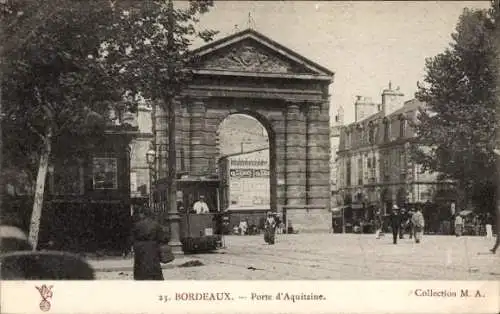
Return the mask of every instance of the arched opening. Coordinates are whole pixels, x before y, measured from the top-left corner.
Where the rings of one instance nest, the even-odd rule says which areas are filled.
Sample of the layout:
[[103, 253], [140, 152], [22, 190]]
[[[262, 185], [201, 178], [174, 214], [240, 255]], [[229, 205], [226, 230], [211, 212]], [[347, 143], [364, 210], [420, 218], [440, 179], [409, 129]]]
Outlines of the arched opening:
[[240, 112], [229, 115], [219, 124], [217, 132], [218, 149], [217, 160], [218, 170], [221, 181], [221, 210], [228, 210], [232, 212], [231, 224], [236, 225], [243, 220], [248, 220], [248, 225], [260, 225], [265, 212], [271, 210], [276, 210], [276, 174], [274, 134], [272, 129], [266, 118], [251, 112]]

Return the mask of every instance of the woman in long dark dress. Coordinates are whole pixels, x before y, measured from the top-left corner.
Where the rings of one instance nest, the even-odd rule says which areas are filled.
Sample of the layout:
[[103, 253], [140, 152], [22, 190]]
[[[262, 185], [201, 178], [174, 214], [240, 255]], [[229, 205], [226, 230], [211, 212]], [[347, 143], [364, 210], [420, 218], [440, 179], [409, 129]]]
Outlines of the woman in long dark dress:
[[160, 244], [168, 242], [166, 235], [162, 227], [158, 222], [151, 218], [151, 214], [148, 208], [142, 208], [138, 213], [137, 217], [132, 230], [132, 234], [134, 245], [134, 280], [164, 280], [160, 260]]
[[275, 244], [275, 236], [276, 222], [274, 217], [272, 213], [270, 211], [267, 215], [267, 218], [265, 222], [265, 231], [264, 238], [265, 242], [271, 245]]

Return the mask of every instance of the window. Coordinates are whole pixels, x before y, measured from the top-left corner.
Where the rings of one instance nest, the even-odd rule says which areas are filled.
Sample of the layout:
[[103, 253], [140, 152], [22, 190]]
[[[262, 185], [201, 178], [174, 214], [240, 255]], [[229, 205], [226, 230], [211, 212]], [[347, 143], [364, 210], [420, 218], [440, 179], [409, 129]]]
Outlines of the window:
[[358, 125], [358, 143], [359, 145], [363, 145], [365, 141], [364, 140], [364, 131], [362, 125]]
[[363, 161], [362, 157], [359, 157], [358, 162], [358, 185], [362, 185], [363, 183]]
[[389, 163], [387, 159], [385, 159], [383, 163], [383, 170], [384, 176], [383, 176], [385, 181], [389, 181], [390, 179], [389, 167]]
[[374, 144], [374, 126], [370, 121], [369, 130], [369, 142], [370, 144]]
[[406, 129], [406, 124], [407, 122], [403, 115], [400, 119], [400, 137], [405, 137]]
[[349, 158], [346, 162], [346, 186], [350, 186], [351, 184], [351, 162]]
[[373, 183], [377, 182], [376, 181], [376, 158], [374, 155], [372, 159], [371, 157], [371, 162], [372, 166], [370, 170], [370, 181]]
[[117, 174], [118, 176], [117, 162], [117, 158], [93, 158], [93, 185], [94, 189], [98, 190], [105, 189], [117, 189], [118, 185]]
[[68, 158], [68, 159], [56, 161], [54, 166], [50, 166], [50, 190], [53, 195], [80, 195], [84, 194], [83, 171], [82, 161], [76, 158]]
[[383, 124], [384, 122], [384, 139], [385, 141], [389, 141], [390, 137], [390, 126], [389, 121], [388, 119], [384, 119]]

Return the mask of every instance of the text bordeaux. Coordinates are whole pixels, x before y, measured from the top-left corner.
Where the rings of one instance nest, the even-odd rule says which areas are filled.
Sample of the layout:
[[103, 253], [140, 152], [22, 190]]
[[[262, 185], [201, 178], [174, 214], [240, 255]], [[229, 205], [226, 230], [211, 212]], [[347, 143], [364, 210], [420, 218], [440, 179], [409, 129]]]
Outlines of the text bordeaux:
[[186, 292], [182, 292], [180, 293], [175, 293], [175, 300], [178, 301], [229, 301], [233, 300], [230, 293], [225, 292], [213, 293], [207, 293], [209, 292], [201, 293]]

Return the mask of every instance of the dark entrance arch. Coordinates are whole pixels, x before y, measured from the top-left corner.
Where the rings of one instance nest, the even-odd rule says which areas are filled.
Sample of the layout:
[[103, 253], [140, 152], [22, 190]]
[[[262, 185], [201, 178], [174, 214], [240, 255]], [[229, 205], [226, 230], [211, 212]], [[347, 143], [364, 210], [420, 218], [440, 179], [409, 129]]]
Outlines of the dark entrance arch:
[[[192, 84], [184, 91], [182, 101], [178, 102], [177, 111], [178, 117], [176, 139], [178, 168], [192, 176], [217, 176], [215, 162], [217, 154], [217, 129], [220, 122], [230, 114], [241, 113], [249, 114], [259, 120], [268, 129], [270, 148], [272, 210], [289, 210], [288, 216], [293, 219], [294, 228], [306, 230], [330, 229], [330, 186], [329, 91], [334, 73], [255, 31], [249, 29], [211, 43], [194, 51], [198, 58], [198, 67], [193, 70], [194, 78]], [[160, 164], [166, 164], [168, 137], [167, 114], [157, 107], [154, 132]], [[167, 176], [166, 170], [159, 167], [158, 172], [160, 179]]]

